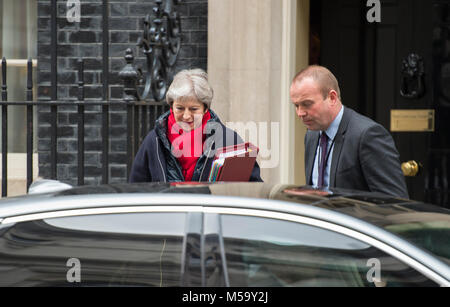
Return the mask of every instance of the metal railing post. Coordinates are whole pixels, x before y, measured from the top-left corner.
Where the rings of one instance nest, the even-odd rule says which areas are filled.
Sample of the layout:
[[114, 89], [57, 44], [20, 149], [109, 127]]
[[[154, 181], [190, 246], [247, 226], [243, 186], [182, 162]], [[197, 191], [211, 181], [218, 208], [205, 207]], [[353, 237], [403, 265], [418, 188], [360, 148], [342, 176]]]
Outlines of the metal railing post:
[[128, 133], [127, 140], [127, 178], [129, 178], [133, 161], [135, 155], [134, 146], [135, 139], [134, 122], [133, 124], [134, 116], [134, 104], [139, 98], [137, 90], [137, 81], [139, 76], [139, 72], [133, 67], [134, 58], [132, 50], [129, 47], [126, 51], [125, 59], [127, 64], [125, 66], [119, 74], [119, 77], [123, 80], [124, 84], [124, 91], [123, 98], [127, 106], [127, 129]]
[[[7, 163], [8, 141], [8, 122], [7, 105], [3, 104], [2, 107], [2, 197], [7, 197], [7, 173], [8, 167]], [[4, 56], [2, 59], [2, 101], [6, 102], [7, 100], [7, 62]]]
[[[57, 65], [57, 27], [57, 0], [52, 0], [51, 3], [51, 100], [56, 101], [58, 96], [57, 93], [58, 84], [57, 80], [58, 80], [57, 76], [58, 72]], [[51, 163], [51, 179], [57, 179], [57, 123], [58, 109], [56, 105], [51, 105], [51, 118], [50, 122], [51, 130], [51, 151], [50, 155]]]
[[[103, 95], [103, 100], [108, 102], [109, 98], [109, 18], [109, 0], [103, 0], [102, 20], [103, 28]], [[109, 180], [109, 113], [109, 104], [102, 105], [102, 142], [103, 146], [102, 155], [102, 183], [107, 184]]]
[[[26, 115], [27, 121], [27, 192], [33, 180], [33, 128], [34, 124], [33, 113], [33, 104], [27, 104], [27, 117]], [[26, 92], [27, 102], [33, 102], [33, 65], [32, 60], [33, 59], [29, 58], [27, 64], [27, 88]]]
[[82, 59], [79, 59], [78, 62], [78, 128], [77, 126], [78, 134], [78, 139], [77, 143], [78, 147], [78, 164], [77, 169], [78, 181], [78, 185], [84, 185], [84, 161], [85, 155], [84, 157], [85, 145], [84, 141], [85, 131], [85, 117], [84, 94], [84, 64]]

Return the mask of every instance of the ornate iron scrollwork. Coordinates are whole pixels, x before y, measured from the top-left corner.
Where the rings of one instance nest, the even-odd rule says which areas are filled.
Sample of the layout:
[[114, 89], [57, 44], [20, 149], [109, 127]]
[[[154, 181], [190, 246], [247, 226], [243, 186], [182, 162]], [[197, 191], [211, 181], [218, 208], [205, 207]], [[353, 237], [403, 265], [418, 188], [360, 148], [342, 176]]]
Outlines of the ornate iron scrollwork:
[[423, 58], [416, 54], [413, 53], [408, 55], [406, 59], [403, 60], [402, 65], [402, 77], [400, 93], [402, 97], [410, 99], [414, 99], [419, 98], [425, 93], [424, 74], [424, 63]]
[[[177, 59], [181, 46], [181, 21], [180, 14], [174, 10], [174, 5], [179, 4], [180, 0], [166, 0], [164, 8], [162, 8], [163, 0], [155, 0], [156, 5], [153, 9], [153, 16], [148, 15], [143, 19], [144, 27], [143, 36], [138, 39], [137, 45], [142, 51], [146, 58], [146, 71], [144, 74], [141, 68], [136, 69], [137, 79], [141, 84], [145, 81], [144, 91], [141, 94], [137, 90], [130, 95], [136, 95], [137, 100], [146, 100], [151, 95], [155, 101], [159, 101], [163, 100], [168, 88], [168, 72], [174, 65]], [[132, 83], [128, 78], [135, 77], [129, 71], [133, 61], [132, 50], [128, 48], [126, 57], [128, 69], [126, 66], [121, 72], [121, 76], [126, 84]]]

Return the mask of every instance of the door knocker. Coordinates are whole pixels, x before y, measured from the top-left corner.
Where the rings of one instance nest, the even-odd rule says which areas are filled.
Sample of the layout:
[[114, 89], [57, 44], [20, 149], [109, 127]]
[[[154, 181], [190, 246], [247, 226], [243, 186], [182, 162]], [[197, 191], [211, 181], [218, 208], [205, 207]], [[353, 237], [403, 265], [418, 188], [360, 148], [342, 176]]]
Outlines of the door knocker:
[[422, 57], [414, 53], [407, 55], [407, 58], [402, 61], [402, 77], [400, 93], [402, 97], [410, 99], [414, 99], [422, 97], [425, 92], [424, 77], [424, 62]]

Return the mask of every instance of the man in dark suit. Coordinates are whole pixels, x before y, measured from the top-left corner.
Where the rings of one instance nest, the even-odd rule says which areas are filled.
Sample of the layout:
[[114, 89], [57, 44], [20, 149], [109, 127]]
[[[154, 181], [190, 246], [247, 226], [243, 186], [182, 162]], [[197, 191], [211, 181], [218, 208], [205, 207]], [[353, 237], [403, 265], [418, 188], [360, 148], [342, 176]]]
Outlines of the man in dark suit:
[[334, 187], [377, 192], [399, 197], [408, 198], [408, 194], [403, 174], [401, 170], [398, 152], [391, 136], [385, 128], [372, 120], [344, 106], [341, 101], [339, 85], [334, 75], [326, 67], [316, 66], [310, 66], [297, 74], [292, 83], [290, 90], [291, 99], [296, 108], [296, 112], [308, 129], [305, 139], [305, 164], [307, 184], [319, 187], [330, 188]]

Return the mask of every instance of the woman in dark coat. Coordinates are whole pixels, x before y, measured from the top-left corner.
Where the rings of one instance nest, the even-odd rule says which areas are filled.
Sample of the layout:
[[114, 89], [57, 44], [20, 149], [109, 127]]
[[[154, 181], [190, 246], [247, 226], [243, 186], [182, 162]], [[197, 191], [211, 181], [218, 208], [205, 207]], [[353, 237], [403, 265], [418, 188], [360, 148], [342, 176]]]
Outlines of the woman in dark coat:
[[[237, 133], [225, 127], [214, 112], [209, 108], [213, 98], [213, 90], [208, 81], [206, 72], [200, 69], [184, 70], [176, 75], [166, 95], [166, 100], [170, 107], [170, 111], [162, 115], [155, 123], [155, 128], [147, 135], [135, 157], [131, 171], [130, 182], [174, 182], [191, 181], [204, 182], [208, 181], [210, 171], [215, 155], [216, 149], [227, 146], [240, 144], [244, 142]], [[249, 181], [262, 181], [259, 166], [256, 162]]]

